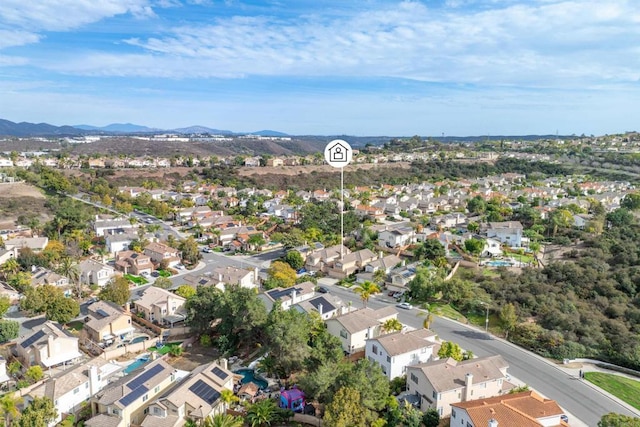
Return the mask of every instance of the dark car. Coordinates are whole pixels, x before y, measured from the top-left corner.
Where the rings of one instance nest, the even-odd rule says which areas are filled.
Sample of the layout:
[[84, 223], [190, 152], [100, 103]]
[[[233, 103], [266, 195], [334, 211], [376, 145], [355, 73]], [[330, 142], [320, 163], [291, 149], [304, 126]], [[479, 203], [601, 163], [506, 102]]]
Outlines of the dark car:
[[320, 286], [317, 288], [317, 292], [322, 293], [329, 293], [329, 289], [324, 286]]

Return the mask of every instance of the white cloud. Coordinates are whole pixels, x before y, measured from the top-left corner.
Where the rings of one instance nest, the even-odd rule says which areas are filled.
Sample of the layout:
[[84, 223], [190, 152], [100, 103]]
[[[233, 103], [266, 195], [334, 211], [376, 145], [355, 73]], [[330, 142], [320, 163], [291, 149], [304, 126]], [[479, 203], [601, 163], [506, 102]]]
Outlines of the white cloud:
[[[284, 20], [272, 17], [254, 17], [238, 16], [228, 19], [219, 18], [208, 25], [174, 27], [166, 33], [147, 38], [132, 38], [125, 42], [142, 50], [135, 55], [97, 52], [76, 60], [68, 58], [50, 67], [72, 74], [176, 77], [233, 77], [250, 75], [349, 76], [379, 76], [443, 82], [484, 82], [490, 84], [529, 84], [533, 86], [581, 85], [598, 82], [602, 79], [634, 81], [640, 77], [640, 62], [636, 49], [640, 31], [636, 3], [630, 0], [614, 0], [606, 2], [590, 2], [587, 8], [584, 1], [543, 1], [531, 4], [498, 1], [492, 10], [432, 9], [419, 2], [407, 1], [374, 10], [362, 11], [339, 19], [313, 15]], [[123, 9], [125, 4], [113, 1]]]
[[0, 50], [8, 47], [21, 46], [27, 44], [34, 43], [40, 40], [40, 36], [34, 33], [26, 31], [14, 30], [6, 30], [0, 29]]
[[6, 26], [16, 26], [34, 31], [64, 31], [99, 21], [106, 18], [130, 12], [136, 16], [148, 16], [154, 14], [147, 0], [31, 0], [27, 1], [21, 0], [1, 0], [0, 5], [0, 23]]

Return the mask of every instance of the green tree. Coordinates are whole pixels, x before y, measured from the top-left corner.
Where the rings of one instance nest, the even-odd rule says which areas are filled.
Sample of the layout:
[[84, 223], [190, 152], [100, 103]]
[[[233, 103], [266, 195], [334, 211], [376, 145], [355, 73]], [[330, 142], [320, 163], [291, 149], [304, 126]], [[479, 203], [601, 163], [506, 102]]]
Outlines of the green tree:
[[76, 286], [76, 294], [80, 297], [82, 296], [80, 278], [80, 271], [78, 267], [78, 263], [69, 257], [63, 257], [58, 267], [57, 272], [63, 276], [68, 278], [72, 286]]
[[384, 285], [388, 275], [384, 268], [379, 268], [377, 269], [376, 269], [373, 275], [373, 281], [378, 287], [382, 288]]
[[419, 311], [417, 314], [418, 317], [424, 317], [423, 324], [423, 328], [425, 329], [429, 329], [434, 319], [434, 317], [430, 310], [424, 311], [426, 312]]
[[371, 296], [375, 294], [380, 292], [380, 288], [374, 282], [366, 281], [354, 287], [354, 292], [359, 294], [365, 308], [367, 307], [367, 303]]
[[196, 289], [189, 285], [182, 285], [175, 290], [175, 294], [182, 297], [186, 299], [190, 298], [196, 294]]
[[438, 239], [426, 239], [423, 243], [418, 246], [414, 251], [415, 258], [419, 260], [424, 259], [434, 260], [440, 257], [445, 257], [446, 253], [445, 249]]
[[276, 405], [273, 400], [265, 399], [266, 400], [261, 400], [249, 406], [247, 410], [246, 420], [251, 427], [269, 426], [273, 423], [277, 409]]
[[169, 278], [160, 276], [154, 281], [153, 286], [163, 289], [168, 289], [173, 286], [173, 283]]
[[10, 258], [4, 263], [0, 266], [0, 270], [2, 273], [5, 280], [7, 280], [10, 275], [18, 273], [20, 270], [20, 265], [16, 259], [17, 258]]
[[0, 343], [3, 343], [18, 337], [20, 324], [16, 321], [8, 320], [4, 319], [0, 319]]
[[598, 424], [598, 427], [640, 427], [640, 418], [632, 417], [620, 414], [614, 413], [608, 413], [602, 417]]
[[17, 427], [47, 427], [49, 423], [55, 419], [57, 415], [57, 411], [52, 401], [47, 397], [35, 397], [23, 411], [22, 414], [16, 423]]
[[392, 318], [387, 320], [382, 324], [381, 329], [387, 333], [392, 332], [401, 331], [403, 327], [402, 323], [397, 319], [396, 318]]
[[402, 408], [401, 413], [402, 427], [421, 427], [423, 415], [421, 411], [406, 401]]
[[473, 255], [478, 256], [480, 255], [483, 249], [485, 244], [484, 240], [481, 239], [471, 238], [464, 241], [465, 250]]
[[4, 317], [8, 310], [11, 306], [11, 302], [8, 296], [0, 296], [0, 317]]
[[0, 414], [2, 414], [4, 418], [4, 426], [12, 426], [11, 421], [18, 417], [20, 415], [19, 406], [23, 403], [23, 398], [18, 395], [14, 393], [5, 393], [0, 399]]
[[239, 401], [239, 398], [235, 395], [233, 391], [228, 389], [223, 389], [221, 392], [221, 401], [223, 402], [225, 412], [231, 405], [231, 404], [235, 403]]
[[425, 427], [438, 427], [440, 422], [440, 418], [439, 414], [437, 410], [433, 408], [429, 408], [424, 414], [422, 419], [422, 423], [423, 423]]
[[434, 270], [426, 267], [417, 267], [415, 276], [407, 285], [408, 288], [412, 297], [419, 301], [427, 301], [433, 299], [443, 286], [442, 278], [437, 275]]
[[327, 427], [367, 427], [365, 413], [365, 409], [360, 405], [361, 399], [360, 393], [357, 389], [346, 386], [339, 389], [330, 403], [326, 407], [323, 419], [323, 425]]
[[266, 272], [268, 276], [267, 281], [268, 285], [265, 284], [265, 287], [273, 288], [278, 287], [288, 288], [294, 285], [297, 277], [296, 272], [288, 263], [280, 261], [274, 261]]
[[44, 313], [48, 319], [61, 323], [66, 323], [80, 314], [80, 307], [76, 300], [65, 297], [63, 291], [55, 286], [51, 285], [44, 285], [33, 288], [29, 288], [25, 294], [25, 296], [20, 302], [21, 308], [26, 311], [39, 314]]
[[291, 373], [301, 369], [304, 361], [309, 355], [310, 351], [308, 343], [310, 326], [309, 319], [307, 315], [296, 310], [282, 310], [279, 304], [275, 304], [268, 317], [265, 331], [267, 347], [269, 351], [269, 355], [275, 360], [275, 366], [276, 370], [281, 376], [286, 377]]
[[201, 427], [242, 427], [244, 424], [242, 418], [238, 417], [228, 414], [215, 414], [217, 415], [207, 417]]
[[288, 251], [284, 258], [284, 262], [286, 262], [293, 269], [297, 271], [301, 269], [304, 265], [304, 260], [302, 256], [298, 251], [292, 250], [293, 251]]
[[624, 196], [624, 197], [621, 202], [621, 207], [626, 209], [632, 211], [640, 209], [640, 193], [629, 193]]
[[182, 253], [182, 260], [189, 264], [194, 265], [198, 263], [202, 256], [198, 248], [198, 244], [192, 236], [189, 237], [181, 241], [178, 248]]
[[508, 340], [508, 336], [510, 332], [514, 330], [518, 320], [514, 304], [508, 303], [501, 308], [499, 316], [501, 326], [505, 334], [506, 339]]
[[43, 378], [44, 374], [41, 366], [37, 365], [36, 365], [29, 367], [25, 373], [25, 377], [29, 379], [30, 381], [35, 383], [36, 382]]
[[457, 361], [462, 361], [464, 357], [462, 350], [458, 344], [453, 342], [446, 341], [442, 343], [442, 344], [438, 352], [438, 357], [442, 359], [448, 358], [450, 357]]
[[117, 276], [106, 284], [100, 292], [99, 296], [101, 300], [110, 301], [120, 306], [124, 305], [130, 298], [130, 294], [129, 281], [125, 277]]

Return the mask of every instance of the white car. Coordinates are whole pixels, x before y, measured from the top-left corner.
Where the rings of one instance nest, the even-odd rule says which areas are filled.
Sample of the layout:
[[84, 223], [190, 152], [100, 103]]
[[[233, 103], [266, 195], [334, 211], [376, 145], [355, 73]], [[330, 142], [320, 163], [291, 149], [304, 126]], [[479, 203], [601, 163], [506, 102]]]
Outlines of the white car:
[[410, 303], [404, 302], [397, 304], [397, 307], [400, 308], [408, 310], [412, 309], [413, 307]]

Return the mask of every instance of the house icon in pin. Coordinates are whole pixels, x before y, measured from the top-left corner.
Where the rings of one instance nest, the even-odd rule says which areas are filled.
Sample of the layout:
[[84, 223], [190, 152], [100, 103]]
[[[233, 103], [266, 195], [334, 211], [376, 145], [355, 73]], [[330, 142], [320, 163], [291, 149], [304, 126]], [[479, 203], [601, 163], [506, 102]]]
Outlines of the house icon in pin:
[[329, 161], [334, 162], [348, 162], [348, 153], [349, 149], [339, 142], [337, 142], [332, 146], [328, 149], [329, 155]]

